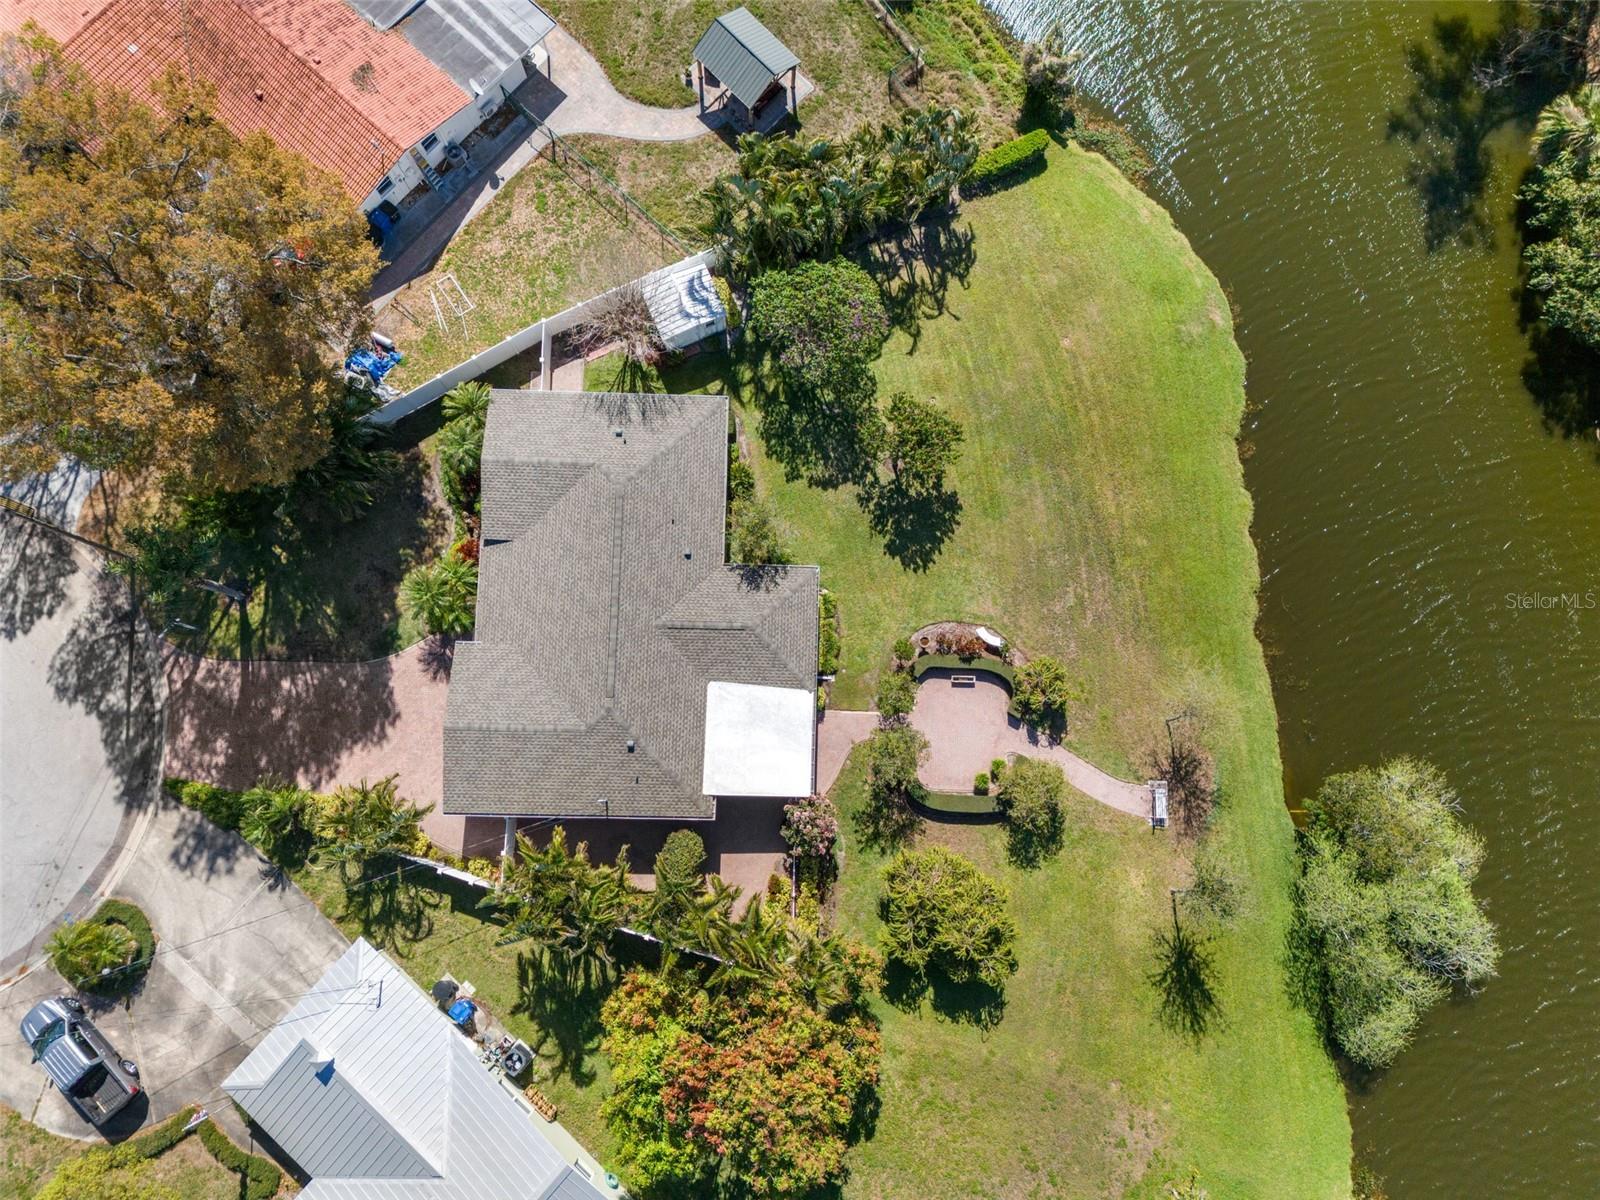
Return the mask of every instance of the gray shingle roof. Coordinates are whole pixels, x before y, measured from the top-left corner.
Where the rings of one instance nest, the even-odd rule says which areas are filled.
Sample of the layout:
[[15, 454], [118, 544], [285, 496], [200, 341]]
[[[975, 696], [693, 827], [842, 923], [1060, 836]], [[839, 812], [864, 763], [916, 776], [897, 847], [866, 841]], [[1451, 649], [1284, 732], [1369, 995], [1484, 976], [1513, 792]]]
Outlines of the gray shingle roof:
[[695, 46], [694, 59], [704, 65], [748, 108], [754, 106], [773, 79], [800, 63], [794, 53], [742, 6], [717, 18]]
[[716, 800], [701, 793], [707, 683], [714, 680], [811, 690], [816, 684], [818, 571], [814, 566], [746, 570], [724, 563], [728, 405], [722, 396], [653, 396], [497, 391], [491, 404], [483, 455], [483, 543], [475, 640], [456, 646], [444, 733], [444, 811], [451, 813], [710, 819]]

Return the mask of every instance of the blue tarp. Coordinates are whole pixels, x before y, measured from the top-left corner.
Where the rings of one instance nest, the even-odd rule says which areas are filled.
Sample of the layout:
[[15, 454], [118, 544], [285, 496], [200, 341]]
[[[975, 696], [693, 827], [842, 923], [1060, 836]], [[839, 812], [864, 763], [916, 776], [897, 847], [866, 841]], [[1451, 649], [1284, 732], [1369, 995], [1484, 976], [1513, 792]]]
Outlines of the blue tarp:
[[401, 351], [387, 352], [377, 348], [357, 350], [348, 357], [345, 364], [346, 370], [365, 375], [378, 384], [388, 373], [404, 359]]
[[475, 1016], [475, 1004], [469, 999], [463, 998], [454, 1002], [448, 1009], [448, 1015], [452, 1021], [459, 1025], [463, 1026]]

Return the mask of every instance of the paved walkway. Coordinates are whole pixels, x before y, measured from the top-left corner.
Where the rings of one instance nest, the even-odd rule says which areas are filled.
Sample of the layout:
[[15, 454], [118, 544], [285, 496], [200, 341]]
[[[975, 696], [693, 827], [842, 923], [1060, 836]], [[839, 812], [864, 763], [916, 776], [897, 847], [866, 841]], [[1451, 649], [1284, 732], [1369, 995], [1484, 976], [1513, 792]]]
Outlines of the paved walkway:
[[[1099, 802], [1134, 816], [1149, 818], [1150, 800], [1147, 785], [1118, 779], [1061, 746], [1047, 742], [1008, 715], [1009, 693], [999, 681], [980, 672], [975, 686], [956, 686], [950, 683], [951, 672], [935, 670], [924, 675], [910, 722], [929, 739], [930, 753], [918, 776], [930, 790], [969, 794], [977, 771], [987, 771], [993, 759], [1021, 755], [1058, 763], [1072, 786]], [[825, 792], [832, 786], [853, 745], [869, 736], [877, 724], [877, 713], [830, 710], [818, 726], [817, 788]]]
[[[430, 638], [396, 655], [363, 663], [254, 661], [240, 662], [203, 658], [168, 648], [164, 665], [168, 688], [165, 774], [200, 780], [231, 788], [248, 787], [265, 774], [275, 774], [317, 791], [398, 773], [400, 794], [418, 804], [438, 804], [442, 796], [442, 740], [451, 658], [448, 647]], [[461, 818], [440, 818], [436, 812], [424, 821], [424, 828], [446, 845]]]
[[549, 50], [552, 79], [533, 79], [518, 89], [518, 96], [560, 136], [593, 133], [635, 140], [654, 141], [688, 140], [708, 133], [720, 120], [719, 114], [703, 119], [696, 104], [674, 109], [654, 108], [624, 97], [614, 87], [597, 60], [559, 24], [546, 37], [545, 46]]
[[[159, 938], [156, 957], [141, 987], [130, 1000], [95, 1007], [93, 1018], [119, 1052], [137, 1062], [145, 1090], [103, 1133], [115, 1141], [143, 1125], [159, 1122], [190, 1103], [204, 1104], [243, 1145], [246, 1132], [219, 1084], [347, 946], [343, 937], [296, 887], [284, 881], [247, 843], [169, 800], [159, 803], [117, 879], [108, 881], [108, 890], [141, 906]], [[101, 1137], [29, 1061], [29, 1048], [12, 1033], [0, 1038], [0, 1100], [52, 1133], [89, 1140]], [[39, 965], [0, 993], [0, 1018], [8, 1031], [39, 998], [71, 991], [47, 965]]]

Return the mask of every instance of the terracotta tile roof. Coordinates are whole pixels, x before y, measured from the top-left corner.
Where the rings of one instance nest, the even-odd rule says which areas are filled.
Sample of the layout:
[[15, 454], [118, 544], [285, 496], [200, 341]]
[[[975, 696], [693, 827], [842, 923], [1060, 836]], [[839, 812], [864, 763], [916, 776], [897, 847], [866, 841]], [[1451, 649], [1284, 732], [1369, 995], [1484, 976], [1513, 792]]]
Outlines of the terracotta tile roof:
[[[375, 31], [341, 0], [111, 0], [65, 42], [66, 55], [99, 82], [148, 99], [151, 86], [172, 64], [212, 83], [217, 89], [217, 116], [238, 135], [260, 130], [334, 174], [354, 199], [361, 200], [405, 150], [471, 101], [469, 96], [398, 34]], [[18, 26], [31, 16], [44, 24], [45, 9], [73, 8], [51, 0], [6, 0], [0, 26]]]
[[0, 0], [0, 35], [17, 32], [26, 21], [33, 20], [55, 41], [64, 44], [88, 23], [105, 4], [107, 0]]

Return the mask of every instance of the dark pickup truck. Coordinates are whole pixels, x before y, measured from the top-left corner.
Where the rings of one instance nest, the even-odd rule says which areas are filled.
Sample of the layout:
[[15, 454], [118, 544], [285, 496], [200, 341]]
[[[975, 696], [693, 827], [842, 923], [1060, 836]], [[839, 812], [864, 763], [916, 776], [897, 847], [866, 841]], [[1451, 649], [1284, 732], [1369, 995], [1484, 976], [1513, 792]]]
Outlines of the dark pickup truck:
[[39, 1063], [53, 1082], [93, 1124], [102, 1124], [125, 1106], [141, 1091], [137, 1068], [133, 1062], [121, 1058], [85, 1014], [81, 1002], [71, 996], [43, 999], [25, 1015], [20, 1026], [22, 1037], [32, 1047], [33, 1061]]

